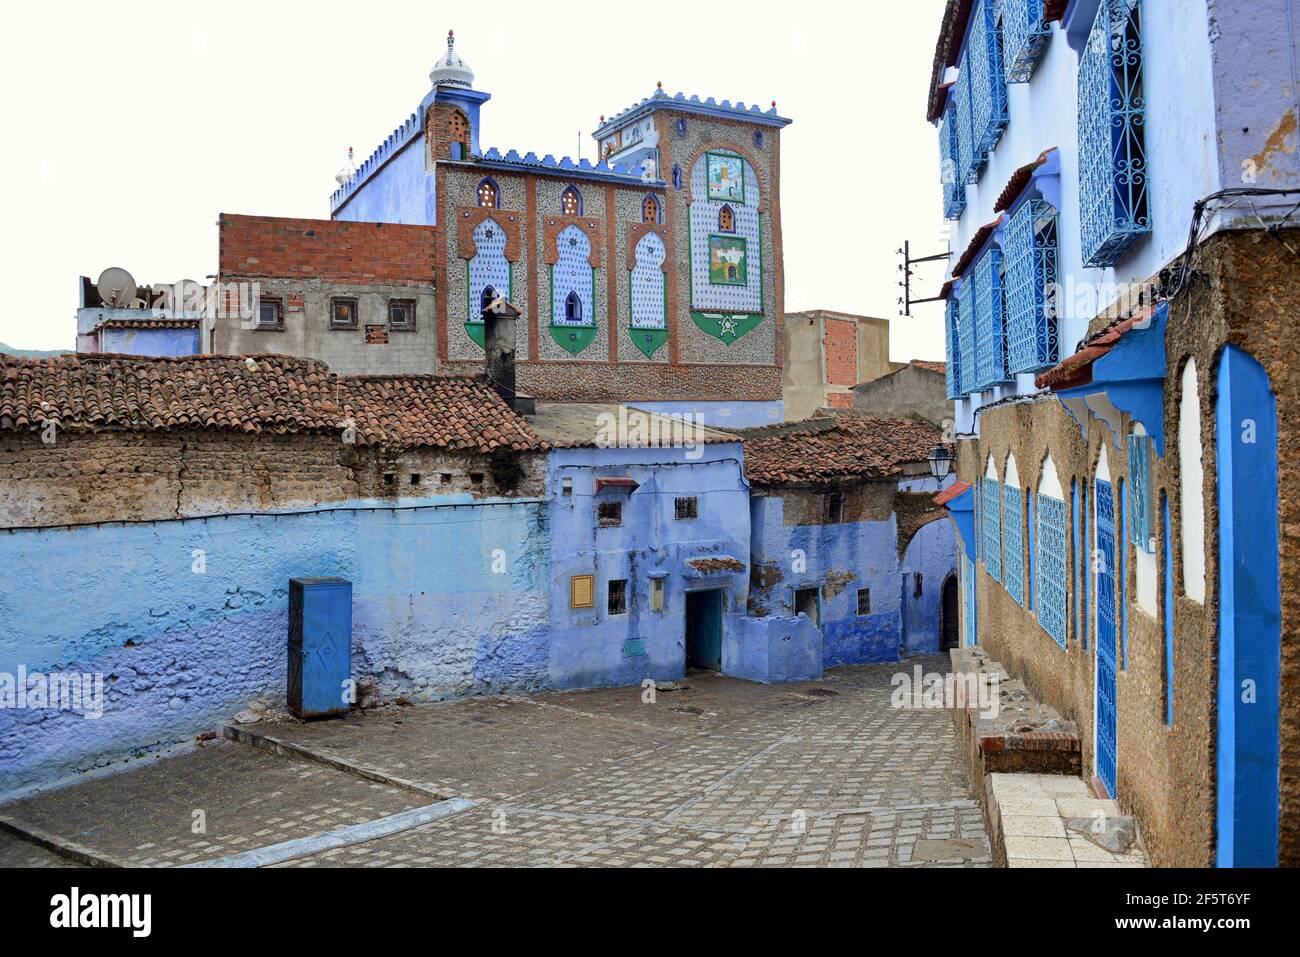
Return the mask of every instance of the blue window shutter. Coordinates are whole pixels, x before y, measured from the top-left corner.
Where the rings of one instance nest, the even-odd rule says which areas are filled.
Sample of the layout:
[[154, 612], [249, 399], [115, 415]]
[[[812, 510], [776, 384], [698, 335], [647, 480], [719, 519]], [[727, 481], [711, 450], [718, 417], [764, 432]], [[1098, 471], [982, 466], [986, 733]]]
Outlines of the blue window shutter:
[[1007, 222], [1001, 249], [1003, 258], [1008, 366], [1009, 373], [1027, 373], [1049, 368], [1058, 362], [1060, 350], [1055, 290], [1057, 279], [1057, 217], [1055, 208], [1040, 200], [1030, 200], [1021, 204]]
[[1078, 78], [1078, 111], [1079, 194], [1082, 256], [1086, 267], [1114, 266], [1150, 227], [1144, 129], [1145, 104], [1140, 0], [1102, 0], [1080, 63]]
[[969, 49], [960, 59], [958, 80], [951, 94], [955, 101], [958, 166], [958, 181], [967, 184], [974, 184], [977, 180], [985, 158], [985, 153], [975, 150], [972, 124], [971, 59]]

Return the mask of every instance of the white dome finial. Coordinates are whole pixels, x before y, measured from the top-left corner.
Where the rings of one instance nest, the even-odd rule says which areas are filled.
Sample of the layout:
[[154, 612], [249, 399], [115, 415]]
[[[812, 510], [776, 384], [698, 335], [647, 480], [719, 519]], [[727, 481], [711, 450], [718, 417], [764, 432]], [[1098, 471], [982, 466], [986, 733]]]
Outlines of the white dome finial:
[[354, 178], [357, 172], [353, 157], [353, 148], [349, 146], [347, 165], [338, 171], [335, 178], [340, 187], [344, 186]]
[[430, 74], [430, 81], [435, 88], [442, 86], [452, 86], [472, 88], [474, 77], [473, 71], [455, 51], [455, 39], [453, 30], [448, 30], [447, 49], [444, 55], [438, 60]]

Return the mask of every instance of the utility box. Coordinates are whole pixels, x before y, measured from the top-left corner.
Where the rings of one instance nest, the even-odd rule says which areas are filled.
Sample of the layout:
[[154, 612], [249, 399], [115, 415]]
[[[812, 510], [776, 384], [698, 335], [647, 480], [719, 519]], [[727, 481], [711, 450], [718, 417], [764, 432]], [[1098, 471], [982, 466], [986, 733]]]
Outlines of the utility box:
[[290, 581], [287, 696], [290, 709], [298, 718], [320, 718], [344, 715], [352, 702], [351, 675], [352, 582], [339, 578], [296, 578]]

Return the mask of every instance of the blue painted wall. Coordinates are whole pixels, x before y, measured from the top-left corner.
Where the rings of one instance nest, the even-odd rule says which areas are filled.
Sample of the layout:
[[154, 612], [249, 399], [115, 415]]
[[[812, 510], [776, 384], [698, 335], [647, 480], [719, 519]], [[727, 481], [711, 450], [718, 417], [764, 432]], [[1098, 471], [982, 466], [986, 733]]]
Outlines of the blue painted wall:
[[[899, 660], [902, 643], [901, 594], [897, 553], [897, 524], [892, 514], [888, 521], [816, 525], [785, 525], [785, 501], [777, 495], [753, 499], [753, 561], [768, 569], [779, 570], [779, 579], [754, 592], [754, 602], [776, 617], [794, 615], [794, 591], [799, 588], [822, 587], [821, 628], [824, 638], [824, 666]], [[857, 615], [857, 591], [863, 587], [871, 589], [871, 614]]]
[[[353, 674], [374, 677], [384, 694], [431, 700], [462, 693], [535, 690], [547, 685], [547, 570], [550, 545], [547, 508], [537, 501], [488, 506], [464, 502], [452, 508], [397, 509], [380, 505], [296, 515], [220, 518], [0, 534], [0, 563], [26, 571], [0, 584], [0, 671], [103, 673], [105, 685], [104, 715], [92, 721], [70, 712], [0, 709], [0, 797], [141, 751], [190, 739], [260, 697], [285, 702], [288, 579], [303, 576], [339, 576], [354, 582]], [[204, 574], [194, 572], [196, 549], [205, 556]]]
[[[905, 552], [901, 568], [904, 577], [902, 609], [905, 651], [909, 654], [924, 654], [937, 653], [941, 646], [942, 592], [945, 579], [958, 574], [958, 544], [953, 524], [944, 518], [923, 526], [912, 539]], [[914, 577], [918, 572], [922, 577], [922, 595], [915, 596]]]
[[[647, 678], [670, 680], [683, 676], [685, 660], [685, 592], [720, 587], [724, 601], [724, 642], [747, 607], [749, 539], [748, 491], [742, 476], [740, 443], [717, 443], [691, 450], [606, 448], [558, 449], [551, 454], [548, 479], [551, 501], [551, 649], [549, 681], [553, 687], [568, 688], [637, 683]], [[571, 608], [571, 577], [595, 575], [595, 608]], [[727, 556], [747, 565], [742, 571], [702, 574], [688, 564], [692, 559]], [[609, 580], [628, 580], [627, 614], [610, 616], [606, 600]], [[623, 501], [622, 526], [597, 528], [596, 500]], [[595, 487], [597, 477], [629, 477], [640, 484], [636, 491], [607, 490], [597, 495]], [[677, 496], [698, 497], [698, 519], [676, 520], [673, 513]], [[665, 578], [665, 611], [650, 611], [651, 577]], [[563, 479], [572, 479], [572, 494], [566, 497], [561, 490]]]
[[191, 356], [200, 353], [200, 331], [196, 329], [105, 329], [102, 333], [102, 351], [106, 353], [159, 357]]

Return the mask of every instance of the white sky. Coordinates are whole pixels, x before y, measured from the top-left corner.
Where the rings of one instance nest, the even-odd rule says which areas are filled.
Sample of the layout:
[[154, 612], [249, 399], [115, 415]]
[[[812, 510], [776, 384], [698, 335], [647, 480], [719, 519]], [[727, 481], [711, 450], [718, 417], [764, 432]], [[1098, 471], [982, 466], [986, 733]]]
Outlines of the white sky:
[[[944, 358], [940, 304], [922, 305], [911, 319], [897, 317], [898, 246], [910, 238], [914, 256], [943, 251], [936, 132], [924, 119], [925, 96], [943, 0], [910, 0], [906, 3], [742, 0], [734, 20], [722, 13], [727, 4], [689, 2], [665, 19], [666, 4], [611, 3], [584, 7], [516, 0], [452, 4], [387, 0], [298, 3], [231, 0], [218, 4], [143, 2], [10, 4], [0, 43], [5, 189], [0, 278], [12, 297], [0, 314], [0, 340], [18, 348], [73, 348], [77, 277], [124, 265], [141, 284], [203, 278], [216, 271], [219, 212], [327, 218], [334, 175], [352, 144], [359, 163], [418, 106], [451, 27], [479, 88], [493, 94], [482, 116], [481, 146], [564, 155], [596, 156], [591, 133], [602, 114], [611, 116], [655, 89], [768, 105], [796, 121], [783, 132], [781, 181], [788, 311], [819, 307], [891, 318], [893, 359]], [[919, 296], [935, 294], [942, 265], [918, 268]]]

